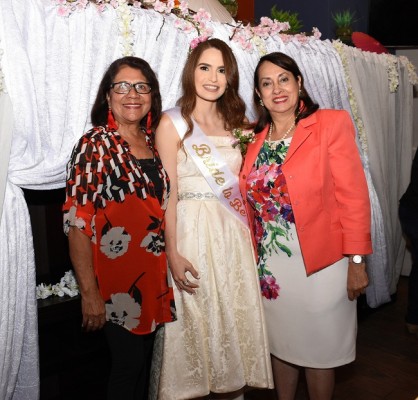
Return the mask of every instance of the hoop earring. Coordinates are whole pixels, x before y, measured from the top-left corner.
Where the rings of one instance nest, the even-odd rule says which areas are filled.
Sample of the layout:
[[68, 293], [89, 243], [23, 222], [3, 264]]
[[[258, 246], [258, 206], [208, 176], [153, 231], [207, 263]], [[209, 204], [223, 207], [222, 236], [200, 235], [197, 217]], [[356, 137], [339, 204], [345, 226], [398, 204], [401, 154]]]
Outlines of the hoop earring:
[[265, 107], [263, 100], [260, 98], [259, 102], [262, 107]]

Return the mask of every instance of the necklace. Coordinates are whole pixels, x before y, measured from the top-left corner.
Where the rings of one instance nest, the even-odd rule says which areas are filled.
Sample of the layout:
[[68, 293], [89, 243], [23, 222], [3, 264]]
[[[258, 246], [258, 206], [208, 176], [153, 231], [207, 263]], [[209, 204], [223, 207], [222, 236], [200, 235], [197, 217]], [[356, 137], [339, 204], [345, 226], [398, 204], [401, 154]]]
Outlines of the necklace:
[[[267, 136], [267, 142], [269, 147], [272, 148], [272, 145], [274, 145], [274, 147], [277, 147], [277, 141], [275, 141], [272, 144], [271, 137], [273, 130], [274, 124], [275, 123], [271, 122]], [[278, 141], [282, 141], [287, 138], [287, 137], [289, 134], [294, 128], [296, 124], [296, 120], [294, 120], [294, 121], [287, 131], [286, 131]]]

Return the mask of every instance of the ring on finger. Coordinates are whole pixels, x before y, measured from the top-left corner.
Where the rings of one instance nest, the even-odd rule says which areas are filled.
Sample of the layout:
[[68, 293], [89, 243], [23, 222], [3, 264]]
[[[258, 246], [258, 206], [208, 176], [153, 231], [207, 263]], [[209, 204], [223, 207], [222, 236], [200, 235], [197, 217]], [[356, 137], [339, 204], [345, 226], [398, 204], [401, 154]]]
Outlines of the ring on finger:
[[189, 286], [189, 281], [186, 279], [182, 282], [184, 286]]

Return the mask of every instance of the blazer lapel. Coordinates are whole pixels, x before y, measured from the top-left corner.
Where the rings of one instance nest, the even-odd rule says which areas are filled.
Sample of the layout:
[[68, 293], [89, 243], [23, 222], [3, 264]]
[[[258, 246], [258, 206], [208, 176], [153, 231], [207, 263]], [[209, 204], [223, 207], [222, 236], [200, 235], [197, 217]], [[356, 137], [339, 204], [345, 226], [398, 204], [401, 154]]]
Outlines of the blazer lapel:
[[261, 132], [256, 135], [256, 140], [248, 145], [247, 152], [245, 158], [243, 170], [244, 174], [248, 175], [252, 168], [258, 155], [263, 144], [269, 128], [268, 124]]
[[284, 165], [290, 159], [297, 150], [312, 133], [315, 127], [311, 125], [318, 123], [317, 122], [316, 113], [312, 114], [312, 115], [305, 119], [300, 120], [298, 124], [295, 132], [292, 139], [290, 146], [283, 163]]

